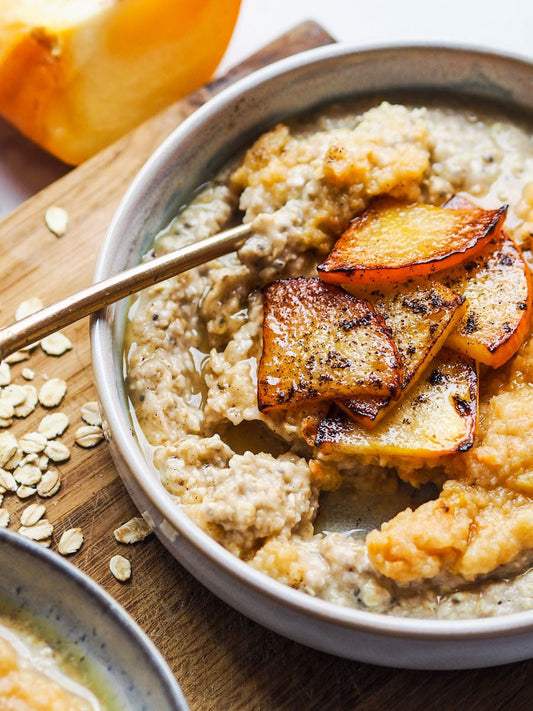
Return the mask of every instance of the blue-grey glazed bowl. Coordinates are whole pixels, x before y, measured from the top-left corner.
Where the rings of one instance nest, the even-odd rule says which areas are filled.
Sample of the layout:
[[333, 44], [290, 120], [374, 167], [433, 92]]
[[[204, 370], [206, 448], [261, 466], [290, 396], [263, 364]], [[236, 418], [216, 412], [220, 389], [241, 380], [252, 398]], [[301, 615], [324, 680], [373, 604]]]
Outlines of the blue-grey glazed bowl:
[[[116, 212], [99, 257], [95, 277], [100, 280], [137, 263], [155, 233], [166, 225], [177, 205], [185, 203], [194, 191], [239, 149], [248, 146], [255, 136], [284, 117], [306, 112], [326, 102], [405, 91], [491, 101], [506, 110], [518, 109], [533, 118], [533, 65], [525, 59], [469, 48], [450, 46], [387, 46], [361, 50], [341, 45], [312, 50], [271, 65], [238, 82], [201, 107], [166, 140], [139, 172]], [[127, 304], [121, 303], [100, 314], [92, 323], [93, 367], [112, 455], [133, 500], [172, 554], [208, 588], [242, 613], [282, 635], [323, 651], [366, 662], [405, 668], [454, 669], [489, 666], [533, 657], [533, 611], [501, 617], [465, 620], [406, 619], [340, 607], [289, 588], [255, 570], [226, 551], [186, 517], [162, 487], [133, 432], [123, 379], [122, 340]]]
[[0, 616], [11, 615], [23, 625], [35, 626], [35, 635], [51, 646], [67, 653], [69, 657], [84, 659], [94, 683], [96, 694], [100, 691], [112, 711], [187, 711], [188, 707], [179, 686], [159, 652], [118, 603], [93, 581], [66, 560], [11, 531], [0, 530]]

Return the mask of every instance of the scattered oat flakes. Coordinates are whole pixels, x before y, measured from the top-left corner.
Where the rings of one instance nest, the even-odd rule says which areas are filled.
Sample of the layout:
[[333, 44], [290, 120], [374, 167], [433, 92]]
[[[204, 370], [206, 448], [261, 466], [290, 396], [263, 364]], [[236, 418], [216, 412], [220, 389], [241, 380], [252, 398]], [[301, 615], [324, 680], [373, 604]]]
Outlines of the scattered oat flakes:
[[37, 486], [37, 492], [40, 497], [44, 498], [48, 498], [54, 495], [59, 490], [61, 483], [59, 472], [57, 468], [53, 467], [44, 472], [41, 480]]
[[59, 441], [55, 440], [49, 440], [44, 451], [45, 455], [49, 457], [53, 462], [60, 462], [68, 460], [70, 457], [70, 449], [66, 445]]
[[44, 220], [46, 225], [51, 232], [58, 237], [62, 237], [66, 232], [68, 224], [68, 214], [66, 210], [57, 206], [50, 206], [45, 213]]
[[130, 561], [126, 558], [120, 555], [114, 555], [110, 560], [109, 564], [110, 570], [114, 577], [119, 581], [124, 582], [130, 579], [131, 575], [131, 565]]
[[37, 453], [28, 453], [21, 459], [18, 465], [19, 466], [24, 466], [28, 464], [36, 464], [39, 458]]
[[35, 541], [43, 541], [50, 538], [53, 532], [53, 525], [46, 519], [42, 519], [34, 525], [28, 526], [23, 525], [19, 527], [18, 532], [25, 537]]
[[12, 471], [21, 463], [23, 458], [23, 454], [21, 450], [17, 447], [16, 451], [8, 461], [3, 465], [5, 469]]
[[24, 402], [26, 398], [26, 394], [25, 390], [23, 386], [14, 384], [10, 384], [3, 389], [1, 393], [1, 398], [11, 403], [13, 407], [19, 406]]
[[4, 420], [12, 419], [14, 415], [14, 405], [6, 398], [2, 398], [0, 395], [0, 418]]
[[18, 445], [16, 438], [11, 434], [7, 432], [0, 432], [0, 467], [3, 467], [11, 458], [17, 451]]
[[12, 425], [14, 413], [14, 408], [12, 404], [7, 400], [0, 397], [0, 427], [6, 428]]
[[4, 387], [5, 386], [10, 384], [11, 380], [11, 376], [10, 367], [8, 363], [4, 360], [5, 361], [0, 362], [0, 386]]
[[57, 378], [52, 378], [44, 383], [39, 390], [38, 397], [40, 403], [45, 407], [54, 407], [60, 404], [66, 394], [67, 388], [66, 382], [63, 379]]
[[114, 536], [118, 543], [132, 544], [144, 540], [152, 531], [150, 527], [142, 517], [134, 517], [116, 529], [114, 531]]
[[46, 471], [48, 467], [49, 462], [49, 458], [46, 454], [42, 454], [38, 457], [37, 464], [37, 465], [42, 472]]
[[3, 469], [0, 469], [0, 488], [6, 491], [16, 491], [17, 487], [17, 483], [12, 473]]
[[42, 473], [40, 469], [33, 464], [29, 463], [29, 464], [20, 465], [14, 470], [13, 475], [15, 479], [19, 484], [30, 487], [39, 483], [42, 477]]
[[25, 508], [20, 517], [20, 524], [26, 527], [33, 526], [39, 522], [43, 517], [46, 512], [46, 507], [42, 504], [31, 504]]
[[39, 297], [33, 297], [20, 303], [15, 313], [15, 320], [18, 321], [38, 311], [43, 308], [43, 303]]
[[17, 497], [21, 499], [25, 499], [30, 497], [36, 493], [37, 489], [34, 487], [26, 485], [21, 485], [17, 488], [16, 493]]
[[21, 374], [24, 379], [29, 381], [33, 380], [35, 376], [35, 372], [30, 368], [26, 367], [22, 369]]
[[97, 426], [87, 425], [83, 425], [76, 430], [75, 439], [76, 444], [84, 448], [90, 448], [95, 446], [101, 442], [104, 437], [102, 428]]
[[69, 425], [69, 419], [67, 415], [61, 412], [57, 412], [51, 414], [45, 415], [42, 419], [38, 427], [38, 432], [45, 436], [49, 440], [53, 439], [63, 434]]
[[59, 332], [58, 333], [54, 333], [42, 339], [40, 343], [42, 349], [47, 355], [60, 356], [72, 348], [72, 342], [63, 334]]
[[83, 421], [90, 425], [97, 426], [102, 426], [102, 419], [100, 409], [98, 402], [94, 401], [88, 401], [82, 406], [81, 411], [81, 417]]
[[15, 417], [24, 418], [30, 415], [36, 408], [38, 401], [38, 394], [36, 388], [30, 384], [21, 386], [25, 394], [25, 399], [23, 403], [15, 407]]
[[63, 533], [58, 544], [58, 550], [61, 555], [69, 555], [77, 552], [80, 548], [84, 541], [84, 537], [81, 528], [72, 528], [63, 532]]
[[8, 364], [15, 364], [29, 359], [30, 355], [27, 351], [18, 350], [5, 357], [4, 361]]
[[0, 509], [0, 528], [7, 528], [9, 525], [10, 520], [10, 516], [9, 512], [5, 509]]
[[[4, 498], [4, 494], [2, 491], [0, 494], [0, 507], [2, 507], [3, 502]], [[1, 486], [0, 488], [1, 490]]]
[[43, 452], [48, 442], [48, 440], [46, 436], [40, 432], [33, 431], [25, 434], [18, 439], [19, 448], [26, 454], [32, 453], [37, 454]]

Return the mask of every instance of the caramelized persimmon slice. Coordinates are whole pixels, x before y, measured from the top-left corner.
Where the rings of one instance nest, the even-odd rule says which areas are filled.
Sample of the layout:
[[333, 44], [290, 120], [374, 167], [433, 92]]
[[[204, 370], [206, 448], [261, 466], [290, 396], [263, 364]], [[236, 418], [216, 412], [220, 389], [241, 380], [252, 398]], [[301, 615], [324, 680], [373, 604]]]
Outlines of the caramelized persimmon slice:
[[[520, 250], [503, 229], [499, 239], [493, 238], [485, 248], [475, 257], [458, 266], [437, 275], [439, 281], [466, 297], [468, 304], [466, 312], [448, 338], [446, 345], [496, 369], [514, 355], [530, 330], [533, 291], [530, 270]], [[443, 207], [471, 205], [465, 197], [455, 196]]]
[[368, 303], [355, 297], [336, 286], [326, 284], [315, 278], [300, 277], [273, 282], [263, 289], [264, 304], [263, 350], [258, 369], [258, 404], [260, 410], [296, 407], [306, 403], [363, 393], [367, 394], [396, 395], [401, 381], [401, 360], [388, 328]]
[[315, 443], [321, 453], [338, 457], [361, 455], [376, 457], [397, 457], [402, 459], [433, 458], [469, 449], [473, 443], [477, 417], [478, 383], [477, 366], [473, 360], [443, 347], [430, 364], [423, 376], [393, 411], [371, 431], [367, 431], [344, 412], [334, 406], [320, 424]]
[[[466, 311], [467, 306], [464, 297], [441, 284], [433, 283], [429, 277], [404, 284], [396, 285], [385, 284], [375, 288], [365, 288], [346, 285], [348, 292], [368, 300], [389, 326], [394, 340], [402, 357], [403, 367], [401, 389], [401, 398], [415, 384], [427, 365], [444, 344], [446, 340]], [[369, 429], [373, 429], [376, 425], [397, 403], [389, 396], [358, 396], [343, 400], [339, 399], [335, 402], [355, 420]]]
[[477, 254], [490, 239], [499, 232], [505, 218], [507, 205], [495, 210], [483, 210], [477, 207], [453, 209], [418, 203], [410, 204], [387, 197], [377, 199], [360, 215], [353, 219], [346, 231], [340, 237], [324, 262], [317, 268], [322, 279], [334, 283], [379, 283], [391, 281], [401, 281], [434, 273], [453, 266]]
[[447, 340], [448, 346], [494, 368], [500, 367], [515, 354], [529, 332], [532, 307], [532, 287], [530, 271], [520, 251], [511, 238], [504, 234], [503, 239], [490, 244], [474, 259], [445, 273], [440, 277], [444, 284], [464, 295], [468, 301], [467, 311]]

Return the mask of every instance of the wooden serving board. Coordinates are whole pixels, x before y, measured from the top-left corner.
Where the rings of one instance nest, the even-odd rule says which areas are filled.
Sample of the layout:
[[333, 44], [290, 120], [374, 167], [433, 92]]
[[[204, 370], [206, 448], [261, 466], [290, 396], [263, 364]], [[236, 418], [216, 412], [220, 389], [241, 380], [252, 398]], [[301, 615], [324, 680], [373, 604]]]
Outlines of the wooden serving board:
[[[193, 711], [204, 710], [364, 710], [417, 709], [530, 709], [532, 661], [486, 671], [429, 673], [385, 669], [343, 660], [303, 647], [266, 630], [237, 613], [208, 592], [175, 561], [154, 536], [133, 546], [120, 546], [113, 538], [113, 529], [137, 513], [116, 472], [105, 443], [86, 451], [73, 443], [82, 404], [95, 398], [90, 361], [87, 320], [64, 330], [74, 345], [70, 352], [56, 359], [35, 351], [28, 362], [12, 366], [13, 382], [22, 383], [21, 369], [29, 365], [36, 373], [34, 384], [40, 385], [45, 377], [63, 377], [68, 383], [68, 393], [60, 409], [68, 414], [72, 423], [62, 439], [72, 450], [71, 460], [60, 466], [63, 484], [59, 493], [47, 501], [47, 517], [55, 526], [52, 549], [65, 529], [80, 526], [86, 538], [83, 546], [71, 561], [99, 583], [118, 600], [154, 641], [173, 670]], [[150, 154], [180, 121], [225, 85], [259, 67], [289, 54], [334, 41], [321, 27], [310, 21], [295, 28], [222, 78], [183, 99], [25, 203], [0, 224], [0, 320], [5, 323], [11, 321], [18, 303], [32, 296], [39, 296], [47, 305], [91, 283], [97, 252], [116, 206], [136, 172]], [[59, 239], [47, 230], [43, 218], [47, 206], [58, 205], [66, 209], [70, 219], [67, 233]], [[111, 555], [124, 554], [132, 561], [133, 576], [129, 583], [121, 584], [112, 577], [108, 567]], [[45, 412], [40, 408], [26, 420], [16, 421], [11, 430], [17, 436], [34, 429]], [[5, 497], [4, 506], [12, 512], [12, 528], [17, 528], [20, 511], [34, 499], [21, 503], [13, 495]]]

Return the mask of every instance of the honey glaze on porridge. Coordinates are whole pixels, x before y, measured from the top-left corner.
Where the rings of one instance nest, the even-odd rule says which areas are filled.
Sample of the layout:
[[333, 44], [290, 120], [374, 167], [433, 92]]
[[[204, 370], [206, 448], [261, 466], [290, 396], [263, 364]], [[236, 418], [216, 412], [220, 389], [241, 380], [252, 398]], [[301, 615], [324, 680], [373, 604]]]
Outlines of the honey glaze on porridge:
[[[474, 441], [440, 457], [409, 450], [409, 438], [400, 453], [377, 447], [321, 447], [313, 433], [324, 414], [322, 402], [284, 409], [258, 409], [257, 374], [263, 347], [264, 288], [276, 280], [317, 276], [317, 270], [351, 220], [380, 197], [439, 206], [458, 194], [480, 208], [495, 210], [508, 205], [505, 229], [517, 260], [528, 259], [533, 225], [533, 139], [528, 125], [483, 108], [386, 102], [328, 109], [303, 120], [278, 125], [258, 139], [249, 151], [229, 165], [189, 203], [154, 241], [153, 253], [159, 255], [212, 234], [241, 219], [254, 225], [254, 234], [240, 250], [145, 291], [131, 305], [126, 332], [125, 356], [128, 390], [142, 437], [147, 439], [163, 484], [190, 518], [233, 554], [283, 583], [334, 603], [382, 613], [426, 617], [473, 617], [502, 614], [533, 607], [533, 440], [529, 413], [533, 411], [533, 343], [527, 334], [519, 350], [500, 368], [468, 361], [475, 380], [479, 369], [479, 407]], [[509, 298], [529, 324], [530, 297], [518, 288]], [[453, 369], [453, 352], [448, 344], [436, 357]], [[442, 283], [453, 289], [459, 282], [450, 270]], [[387, 426], [385, 417], [375, 432]]]

